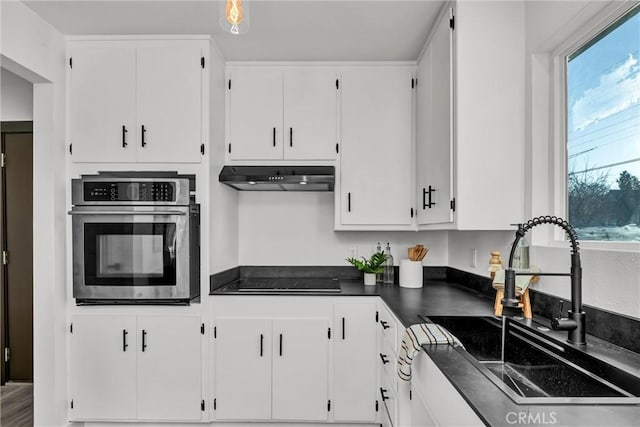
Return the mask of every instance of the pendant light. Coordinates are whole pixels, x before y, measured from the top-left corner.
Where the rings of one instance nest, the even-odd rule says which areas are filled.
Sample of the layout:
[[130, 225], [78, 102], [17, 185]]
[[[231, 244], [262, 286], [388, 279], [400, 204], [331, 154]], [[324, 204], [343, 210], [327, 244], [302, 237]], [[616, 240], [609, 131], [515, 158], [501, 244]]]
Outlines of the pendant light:
[[220, 15], [220, 24], [224, 30], [235, 35], [244, 34], [248, 32], [249, 28], [249, 8], [246, 0], [225, 0], [223, 3], [223, 9]]

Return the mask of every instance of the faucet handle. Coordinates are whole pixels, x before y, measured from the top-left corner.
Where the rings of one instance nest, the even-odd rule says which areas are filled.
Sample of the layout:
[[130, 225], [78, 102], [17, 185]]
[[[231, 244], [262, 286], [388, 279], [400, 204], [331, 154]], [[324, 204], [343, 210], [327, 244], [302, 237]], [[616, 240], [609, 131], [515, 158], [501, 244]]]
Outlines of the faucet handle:
[[551, 326], [553, 330], [564, 330], [571, 331], [577, 329], [578, 323], [574, 319], [563, 316], [563, 309], [565, 301], [563, 300], [559, 300], [557, 310], [554, 310], [554, 314], [551, 320]]
[[561, 299], [558, 302], [557, 306], [553, 313], [553, 318], [557, 318], [558, 319], [563, 318], [564, 307], [565, 301]]

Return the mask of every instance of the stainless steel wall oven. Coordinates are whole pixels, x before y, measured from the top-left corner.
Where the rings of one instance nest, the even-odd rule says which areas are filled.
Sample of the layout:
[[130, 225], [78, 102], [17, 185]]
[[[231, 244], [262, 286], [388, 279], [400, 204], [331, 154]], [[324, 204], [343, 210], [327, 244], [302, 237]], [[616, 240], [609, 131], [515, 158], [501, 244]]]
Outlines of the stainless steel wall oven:
[[191, 175], [179, 175], [174, 172], [101, 172], [96, 175], [84, 175], [79, 179], [72, 179], [72, 211], [73, 273], [73, 295], [78, 304], [188, 304], [200, 295], [200, 207], [195, 202], [195, 177]]

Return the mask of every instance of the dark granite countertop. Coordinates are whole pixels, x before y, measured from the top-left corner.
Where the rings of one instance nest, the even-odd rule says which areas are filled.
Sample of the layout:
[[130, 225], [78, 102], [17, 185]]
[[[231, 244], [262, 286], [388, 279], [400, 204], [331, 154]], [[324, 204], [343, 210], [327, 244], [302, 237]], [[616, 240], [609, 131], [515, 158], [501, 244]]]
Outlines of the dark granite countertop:
[[[423, 346], [424, 350], [484, 422], [492, 426], [506, 426], [515, 424], [569, 426], [638, 426], [640, 418], [640, 405], [574, 405], [570, 404], [554, 405], [538, 405], [517, 404], [506, 395], [464, 357], [459, 350], [449, 346]], [[395, 285], [364, 286], [360, 280], [340, 280], [341, 292], [332, 294], [307, 292], [302, 293], [282, 292], [239, 292], [233, 282], [212, 290], [211, 295], [283, 295], [362, 296], [380, 296], [405, 327], [422, 322], [418, 315], [429, 316], [446, 315], [493, 316], [493, 301], [485, 294], [462, 285], [445, 280], [426, 280], [424, 286], [418, 289], [402, 288]], [[608, 343], [595, 337], [588, 336], [587, 352], [613, 363], [621, 368], [640, 376], [640, 355]], [[566, 333], [549, 331], [549, 337], [564, 341]], [[548, 321], [543, 318], [534, 318], [536, 322], [548, 325]]]

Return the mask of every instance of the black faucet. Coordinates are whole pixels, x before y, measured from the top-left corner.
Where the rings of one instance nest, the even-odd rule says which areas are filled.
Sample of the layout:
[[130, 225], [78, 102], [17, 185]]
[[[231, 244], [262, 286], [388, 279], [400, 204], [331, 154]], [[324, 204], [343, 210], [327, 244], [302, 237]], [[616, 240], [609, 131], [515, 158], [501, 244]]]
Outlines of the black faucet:
[[532, 275], [528, 272], [517, 273], [512, 267], [515, 250], [521, 238], [533, 227], [542, 224], [552, 224], [561, 227], [566, 233], [569, 238], [571, 246], [571, 268], [570, 273], [534, 273], [539, 276], [571, 276], [571, 310], [568, 310], [568, 317], [562, 317], [562, 313], [552, 319], [551, 325], [554, 330], [568, 330], [568, 343], [579, 345], [586, 345], [585, 335], [586, 331], [585, 323], [586, 315], [582, 308], [582, 271], [578, 240], [576, 232], [568, 222], [555, 216], [542, 216], [531, 219], [524, 224], [518, 224], [518, 228], [510, 253], [508, 266], [505, 272], [504, 297], [501, 302], [504, 307], [518, 307], [518, 301], [515, 294], [515, 275]]

